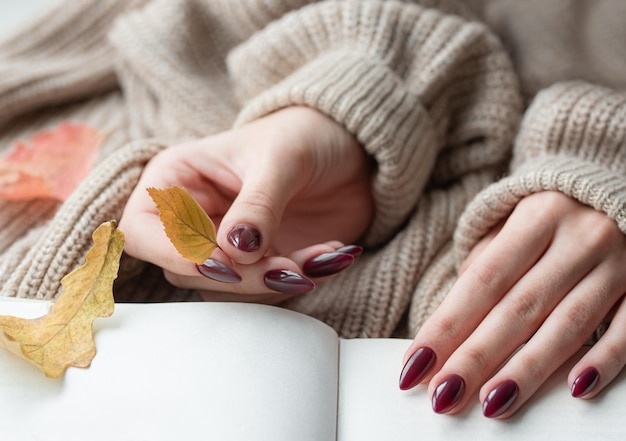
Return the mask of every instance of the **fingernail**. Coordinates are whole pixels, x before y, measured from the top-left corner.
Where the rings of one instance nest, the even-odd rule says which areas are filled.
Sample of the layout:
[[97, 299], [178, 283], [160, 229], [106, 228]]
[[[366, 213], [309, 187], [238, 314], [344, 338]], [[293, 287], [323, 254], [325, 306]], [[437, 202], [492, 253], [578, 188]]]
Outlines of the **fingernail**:
[[572, 385], [571, 390], [571, 395], [576, 398], [582, 397], [592, 391], [594, 387], [595, 387], [599, 380], [599, 373], [597, 369], [593, 367], [588, 367], [576, 378]]
[[355, 257], [355, 258], [359, 256], [363, 253], [363, 249], [361, 246], [355, 245], [347, 245], [339, 248], [335, 250], [335, 252], [347, 254], [349, 254]]
[[302, 294], [310, 291], [315, 288], [315, 284], [309, 279], [295, 272], [287, 270], [272, 270], [265, 273], [264, 280], [267, 287], [275, 291], [286, 294]]
[[436, 358], [434, 351], [428, 347], [420, 347], [409, 357], [401, 372], [399, 382], [399, 386], [401, 390], [407, 390], [413, 388], [422, 381], [434, 365]]
[[233, 227], [227, 236], [229, 242], [236, 248], [242, 251], [249, 252], [256, 251], [260, 246], [261, 237], [258, 230], [250, 225], [243, 224]]
[[231, 268], [224, 264], [213, 259], [207, 259], [202, 265], [196, 265], [197, 270], [204, 276], [210, 279], [221, 282], [228, 283], [236, 283], [242, 280], [241, 276]]
[[317, 256], [306, 261], [303, 266], [304, 274], [310, 277], [323, 277], [335, 274], [351, 265], [355, 259], [353, 255], [339, 252], [329, 252]]
[[517, 397], [519, 392], [519, 388], [516, 382], [512, 380], [505, 380], [490, 391], [483, 403], [482, 409], [484, 417], [493, 418], [502, 415], [513, 403]]
[[465, 387], [464, 381], [458, 374], [451, 374], [442, 381], [435, 389], [432, 399], [432, 404], [433, 410], [437, 413], [445, 413], [452, 409], [460, 400], [463, 394]]

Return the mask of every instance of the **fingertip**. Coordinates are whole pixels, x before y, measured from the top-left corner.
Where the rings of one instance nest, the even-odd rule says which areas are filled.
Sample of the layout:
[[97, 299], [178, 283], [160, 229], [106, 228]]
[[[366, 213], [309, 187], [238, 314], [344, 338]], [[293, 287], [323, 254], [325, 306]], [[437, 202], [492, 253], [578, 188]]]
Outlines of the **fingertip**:
[[430, 372], [436, 361], [436, 354], [432, 349], [426, 346], [420, 347], [409, 356], [404, 365], [400, 374], [399, 383], [399, 388], [402, 390], [408, 390], [416, 386], [423, 381]]
[[572, 384], [570, 389], [572, 397], [577, 398], [584, 398], [594, 391], [600, 380], [600, 373], [595, 367], [589, 366], [577, 375]]
[[195, 265], [198, 271], [201, 275], [212, 280], [224, 283], [238, 283], [242, 281], [242, 277], [232, 268], [224, 263], [209, 257], [204, 263]]
[[355, 258], [353, 255], [339, 252], [330, 252], [328, 253], [324, 253], [307, 260], [303, 265], [304, 274], [309, 277], [316, 278], [321, 278], [331, 276], [336, 274], [350, 266], [354, 262]]
[[311, 291], [315, 288], [315, 283], [306, 277], [294, 271], [282, 269], [280, 270], [271, 270], [265, 273], [264, 280], [266, 287], [272, 290], [283, 294], [294, 295], [298, 295], [307, 293]]
[[229, 259], [238, 264], [252, 264], [257, 262], [265, 255], [268, 241], [267, 234], [263, 234], [260, 228], [253, 223], [247, 221], [245, 222], [236, 222], [228, 226], [222, 223], [217, 239], [221, 251], [225, 253]]
[[249, 224], [237, 224], [231, 228], [226, 237], [229, 244], [238, 250], [247, 253], [252, 253], [258, 251], [261, 246], [261, 234], [257, 228]]
[[517, 382], [511, 379], [507, 379], [499, 383], [491, 389], [482, 402], [482, 411], [484, 416], [488, 418], [497, 418], [503, 416], [511, 407], [518, 397], [520, 390]]

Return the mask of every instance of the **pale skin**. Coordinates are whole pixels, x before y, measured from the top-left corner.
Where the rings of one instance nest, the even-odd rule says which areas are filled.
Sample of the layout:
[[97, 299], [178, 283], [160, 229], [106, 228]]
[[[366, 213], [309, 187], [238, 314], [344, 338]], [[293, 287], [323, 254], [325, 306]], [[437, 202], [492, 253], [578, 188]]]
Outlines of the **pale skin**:
[[[623, 269], [626, 258], [626, 238], [607, 216], [557, 192], [541, 192], [523, 199], [503, 225], [486, 236], [473, 250], [460, 270], [459, 278], [438, 309], [419, 331], [406, 355], [423, 346], [430, 347], [436, 354], [436, 362], [422, 382], [427, 383], [431, 398], [436, 387], [450, 374], [459, 375], [465, 381], [465, 390], [458, 403], [445, 413], [455, 414], [467, 405], [473, 392], [478, 390], [481, 404], [494, 388], [506, 380], [513, 380], [519, 386], [519, 396], [498, 418], [507, 418], [520, 408], [549, 376], [581, 347], [605, 317], [614, 311], [611, 325], [607, 332], [572, 369], [568, 377], [569, 388], [587, 367], [594, 367], [599, 373], [599, 382], [584, 398], [593, 398], [618, 375], [626, 362], [626, 306], [622, 301], [626, 288], [626, 275]], [[497, 368], [524, 342], [523, 347], [496, 373]]]
[[[294, 295], [269, 289], [263, 277], [269, 270], [284, 269], [302, 276], [305, 262], [355, 242], [363, 235], [375, 214], [370, 188], [370, 162], [361, 145], [341, 125], [311, 109], [293, 106], [231, 131], [165, 150], [148, 164], [126, 207], [119, 226], [126, 236], [126, 253], [162, 267], [168, 280], [178, 286], [200, 290], [206, 299], [277, 303]], [[518, 387], [518, 395], [496, 418], [509, 418], [533, 395], [546, 378], [576, 352], [605, 317], [612, 315], [611, 326], [597, 344], [572, 368], [568, 378], [569, 387], [589, 366], [600, 372], [597, 384], [581, 398], [593, 398], [615, 378], [626, 362], [626, 308], [621, 300], [626, 292], [626, 237], [606, 215], [557, 192], [540, 192], [524, 198], [505, 221], [477, 244], [459, 271], [459, 278], [439, 308], [418, 332], [404, 360], [420, 348], [429, 347], [437, 357], [422, 380], [431, 394], [451, 374], [462, 377], [465, 387], [460, 397], [443, 413], [454, 414], [466, 407], [477, 390], [482, 404], [490, 392], [505, 380], [513, 380]], [[217, 238], [220, 248], [211, 257], [233, 269], [242, 280], [227, 284], [201, 275], [195, 266], [178, 255], [164, 233], [155, 207], [144, 188], [177, 185], [187, 188], [219, 226]], [[246, 251], [236, 247], [227, 237], [235, 225], [252, 225], [260, 232], [260, 247]], [[317, 284], [334, 276], [330, 273], [308, 279]], [[525, 346], [498, 370], [499, 366], [525, 342]]]
[[[263, 275], [270, 270], [281, 269], [303, 274], [303, 265], [307, 260], [354, 242], [362, 235], [373, 217], [373, 203], [370, 192], [369, 159], [354, 137], [328, 117], [309, 108], [293, 107], [272, 114], [242, 127], [197, 141], [167, 149], [149, 163], [130, 198], [120, 221], [120, 228], [127, 235], [126, 250], [129, 254], [162, 267], [168, 280], [175, 285], [200, 290], [207, 300], [229, 300], [272, 303], [284, 301], [289, 295], [285, 293], [278, 294], [263, 283]], [[172, 185], [186, 187], [218, 226], [217, 241], [220, 247], [211, 257], [229, 266], [242, 277], [240, 282], [226, 284], [201, 276], [195, 266], [178, 255], [165, 235], [155, 205], [146, 192], [147, 187], [165, 188]], [[252, 225], [260, 232], [260, 247], [253, 251], [241, 251], [228, 240], [227, 235], [236, 225]], [[328, 279], [331, 275], [324, 277], [307, 277], [315, 283]]]

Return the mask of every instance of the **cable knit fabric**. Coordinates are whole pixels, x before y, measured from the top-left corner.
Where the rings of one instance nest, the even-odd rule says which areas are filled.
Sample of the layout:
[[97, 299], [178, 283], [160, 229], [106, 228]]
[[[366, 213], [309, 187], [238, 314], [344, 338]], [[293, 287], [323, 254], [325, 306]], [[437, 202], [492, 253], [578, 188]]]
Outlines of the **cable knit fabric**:
[[[54, 300], [62, 292], [61, 278], [82, 263], [96, 225], [119, 216], [146, 163], [162, 149], [248, 123], [286, 106], [306, 105], [326, 114], [354, 134], [376, 165], [371, 184], [377, 213], [363, 240], [365, 251], [349, 269], [305, 295], [285, 302], [282, 306], [317, 317], [332, 326], [343, 337], [411, 336], [436, 308], [454, 280], [458, 266], [480, 237], [507, 215], [522, 198], [537, 191], [558, 190], [607, 214], [626, 234], [626, 107], [623, 95], [605, 86], [579, 81], [560, 82], [552, 76], [531, 81], [502, 31], [504, 25], [488, 13], [487, 1], [423, 0], [308, 1], [304, 0], [85, 0], [77, 2], [59, 0], [51, 9], [0, 43], [0, 152], [6, 152], [15, 141], [67, 120], [89, 124], [110, 134], [97, 159], [97, 166], [66, 201], [0, 202], [0, 295]], [[156, 267], [124, 255], [114, 290], [117, 301], [198, 301], [197, 293], [170, 286]], [[546, 88], [535, 94], [538, 83]]]

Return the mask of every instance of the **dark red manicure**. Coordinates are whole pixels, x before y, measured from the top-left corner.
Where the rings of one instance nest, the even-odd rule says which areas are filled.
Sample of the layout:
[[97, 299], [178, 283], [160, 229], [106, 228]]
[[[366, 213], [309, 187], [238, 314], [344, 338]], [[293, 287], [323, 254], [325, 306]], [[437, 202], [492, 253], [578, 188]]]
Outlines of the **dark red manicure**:
[[241, 276], [231, 268], [224, 264], [213, 259], [207, 259], [202, 265], [196, 265], [197, 270], [204, 276], [210, 279], [226, 283], [236, 283], [242, 280]]
[[597, 369], [593, 367], [588, 367], [576, 378], [572, 385], [571, 392], [572, 396], [576, 398], [582, 397], [592, 391], [597, 384], [599, 380], [599, 373]]
[[519, 393], [519, 388], [516, 382], [512, 380], [505, 380], [490, 391], [483, 403], [482, 411], [485, 417], [494, 418], [501, 415], [513, 404]]
[[351, 265], [355, 259], [353, 255], [339, 252], [331, 252], [322, 254], [310, 259], [304, 263], [303, 268], [304, 274], [310, 277], [323, 277], [335, 274]]
[[271, 270], [266, 273], [264, 277], [265, 286], [273, 290], [285, 294], [302, 294], [310, 291], [315, 288], [315, 284], [309, 279], [295, 272], [287, 270]]
[[261, 239], [259, 231], [250, 225], [243, 224], [233, 227], [227, 236], [229, 242], [236, 248], [242, 251], [249, 252], [255, 251], [260, 247]]
[[437, 413], [446, 413], [456, 406], [461, 399], [465, 388], [465, 382], [458, 374], [451, 374], [444, 379], [435, 389], [432, 399], [432, 404], [433, 410]]
[[436, 356], [433, 350], [428, 347], [420, 347], [409, 357], [401, 372], [399, 382], [399, 386], [401, 390], [407, 390], [413, 388], [423, 380], [432, 368], [436, 360]]
[[347, 245], [339, 248], [335, 250], [335, 252], [347, 254], [349, 254], [355, 257], [355, 258], [359, 256], [363, 253], [363, 249], [361, 246], [357, 245]]

